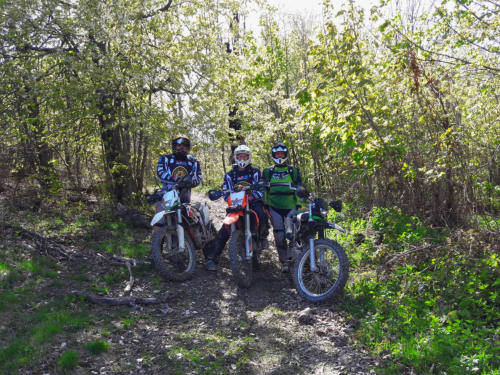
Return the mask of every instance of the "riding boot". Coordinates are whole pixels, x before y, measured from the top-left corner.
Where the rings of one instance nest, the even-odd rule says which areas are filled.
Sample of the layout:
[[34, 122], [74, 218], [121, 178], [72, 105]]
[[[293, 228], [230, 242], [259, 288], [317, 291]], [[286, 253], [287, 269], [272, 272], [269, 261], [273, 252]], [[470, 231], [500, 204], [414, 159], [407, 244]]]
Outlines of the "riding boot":
[[205, 264], [205, 268], [209, 271], [217, 271], [217, 267], [216, 263], [213, 259], [209, 258], [208, 258]]
[[278, 252], [279, 260], [281, 263], [286, 263], [287, 261], [287, 250], [285, 246], [285, 248], [281, 247], [277, 247]]

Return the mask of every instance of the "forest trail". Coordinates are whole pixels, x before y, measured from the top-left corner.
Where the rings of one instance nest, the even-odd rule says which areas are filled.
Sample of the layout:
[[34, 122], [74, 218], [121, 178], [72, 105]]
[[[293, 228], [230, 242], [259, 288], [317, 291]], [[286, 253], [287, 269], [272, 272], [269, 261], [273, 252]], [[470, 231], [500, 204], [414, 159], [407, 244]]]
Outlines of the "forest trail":
[[[129, 307], [125, 306], [109, 306], [76, 300], [70, 305], [76, 310], [84, 309], [87, 315], [93, 317], [91, 326], [73, 336], [61, 337], [37, 367], [22, 373], [31, 374], [46, 374], [59, 373], [55, 364], [62, 353], [70, 347], [97, 339], [103, 339], [109, 343], [109, 350], [97, 356], [83, 353], [78, 366], [72, 373], [81, 374], [346, 374], [374, 374], [379, 363], [360, 348], [354, 348], [352, 340], [356, 323], [346, 319], [337, 299], [322, 305], [312, 305], [298, 296], [290, 279], [279, 270], [276, 249], [272, 246], [262, 254], [260, 268], [256, 271], [253, 285], [248, 289], [238, 288], [232, 278], [227, 259], [227, 248], [223, 252], [217, 273], [205, 271], [203, 255], [199, 252], [197, 266], [193, 279], [183, 282], [165, 282], [151, 266], [145, 265], [132, 269], [136, 278], [131, 295], [139, 297], [152, 297], [167, 296], [167, 303], [158, 305]], [[86, 260], [77, 257], [62, 262], [58, 277], [59, 288], [49, 284], [40, 286], [37, 303], [44, 303], [42, 295], [55, 298], [72, 290], [93, 291], [99, 279], [107, 275], [111, 277], [121, 269], [121, 276], [113, 290], [108, 290], [107, 294], [116, 296], [121, 294], [128, 279], [128, 272], [91, 256]], [[210, 212], [218, 230], [225, 215], [225, 201], [209, 202], [205, 194], [193, 192], [192, 202], [205, 201], [210, 205]], [[89, 249], [73, 247], [74, 253], [91, 254]], [[149, 230], [143, 230], [143, 235], [149, 239]], [[16, 318], [7, 314], [6, 322]]]

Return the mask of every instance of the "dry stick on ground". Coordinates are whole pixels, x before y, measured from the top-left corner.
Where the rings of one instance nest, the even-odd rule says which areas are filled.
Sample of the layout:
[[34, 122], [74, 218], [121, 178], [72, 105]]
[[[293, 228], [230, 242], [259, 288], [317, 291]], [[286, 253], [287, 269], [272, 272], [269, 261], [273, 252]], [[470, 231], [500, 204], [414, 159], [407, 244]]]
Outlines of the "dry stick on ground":
[[21, 227], [17, 227], [7, 224], [2, 224], [1, 226], [6, 229], [11, 229], [15, 231], [19, 231], [22, 236], [31, 240], [36, 243], [40, 250], [41, 251], [45, 251], [46, 254], [49, 255], [49, 250], [53, 251], [67, 259], [70, 259], [76, 255], [68, 253], [64, 247], [49, 240], [44, 236], [35, 232], [25, 229]]
[[129, 281], [124, 289], [124, 293], [129, 294], [133, 286], [134, 282], [134, 277], [132, 273], [131, 267], [131, 263], [130, 262], [126, 262], [126, 265], [129, 272], [130, 278], [129, 276]]
[[396, 255], [384, 264], [387, 266], [394, 262], [400, 258], [414, 252], [428, 249], [433, 248], [438, 246], [436, 245], [428, 244], [424, 244], [424, 245], [417, 247], [413, 247], [402, 253], [400, 253]]
[[99, 296], [89, 293], [74, 290], [70, 293], [78, 297], [83, 297], [92, 302], [96, 304], [117, 305], [125, 305], [134, 306], [139, 304], [144, 305], [160, 304], [166, 302], [168, 296], [164, 296], [157, 298], [151, 297], [147, 298], [135, 297], [132, 296], [124, 297]]
[[124, 293], [130, 293], [131, 290], [135, 281], [132, 271], [132, 266], [135, 267], [139, 263], [144, 264], [150, 262], [140, 262], [135, 259], [118, 256], [114, 255], [110, 258], [106, 257], [99, 253], [97, 253], [97, 256], [112, 264], [117, 264], [126, 266], [129, 272], [130, 278], [129, 276], [129, 281], [124, 289]]
[[[28, 238], [36, 243], [41, 251], [45, 250], [45, 254], [49, 255], [48, 250], [56, 251], [60, 255], [69, 260], [76, 258], [83, 258], [88, 259], [86, 255], [68, 252], [64, 247], [49, 240], [44, 236], [32, 231], [20, 227], [16, 227], [9, 225], [3, 225], [1, 226], [7, 229], [12, 229], [17, 231], [21, 231], [23, 236]], [[127, 268], [130, 276], [129, 281], [124, 289], [124, 293], [128, 294], [132, 289], [135, 279], [132, 272], [132, 265], [134, 268], [138, 264], [151, 264], [147, 261], [139, 261], [135, 259], [123, 257], [115, 255], [108, 257], [101, 254], [97, 253], [97, 257], [101, 258], [109, 263], [114, 264], [125, 265]], [[31, 246], [23, 242], [24, 247], [31, 251], [35, 249]]]

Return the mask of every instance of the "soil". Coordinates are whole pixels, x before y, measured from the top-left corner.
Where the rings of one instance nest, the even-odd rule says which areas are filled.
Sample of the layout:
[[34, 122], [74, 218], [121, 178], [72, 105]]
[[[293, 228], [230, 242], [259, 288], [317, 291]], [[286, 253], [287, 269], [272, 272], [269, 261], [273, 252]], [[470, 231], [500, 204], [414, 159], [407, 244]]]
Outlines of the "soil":
[[[86, 313], [93, 317], [91, 326], [74, 334], [61, 337], [41, 362], [23, 372], [27, 374], [58, 374], [57, 359], [69, 348], [75, 348], [81, 352], [79, 366], [71, 373], [80, 374], [337, 374], [373, 374], [380, 365], [377, 358], [370, 357], [360, 345], [354, 345], [356, 322], [347, 318], [347, 314], [342, 308], [342, 296], [323, 305], [314, 305], [299, 297], [289, 277], [280, 270], [271, 232], [269, 238], [270, 248], [264, 251], [260, 259], [260, 267], [254, 274], [254, 283], [249, 289], [240, 289], [233, 281], [225, 248], [217, 272], [205, 271], [203, 256], [200, 251], [194, 276], [186, 282], [165, 282], [152, 267], [145, 265], [133, 268], [135, 280], [131, 295], [139, 297], [168, 297], [165, 304], [142, 306], [105, 306], [78, 299], [74, 301], [75, 308], [84, 306]], [[60, 287], [42, 286], [39, 296], [49, 295], [52, 299], [75, 290], [87, 291], [104, 275], [120, 270], [120, 266], [111, 265], [90, 255], [92, 251], [83, 245], [70, 245], [75, 254], [88, 254], [88, 258], [76, 257], [71, 260], [62, 260], [58, 278]], [[225, 215], [225, 201], [210, 202], [202, 193], [194, 192], [192, 201], [207, 201], [218, 230]], [[96, 339], [107, 341], [110, 346], [107, 352], [94, 356], [83, 349], [85, 343]], [[123, 279], [107, 294], [121, 296], [128, 279], [127, 269], [121, 266]], [[140, 231], [148, 241], [151, 231]]]

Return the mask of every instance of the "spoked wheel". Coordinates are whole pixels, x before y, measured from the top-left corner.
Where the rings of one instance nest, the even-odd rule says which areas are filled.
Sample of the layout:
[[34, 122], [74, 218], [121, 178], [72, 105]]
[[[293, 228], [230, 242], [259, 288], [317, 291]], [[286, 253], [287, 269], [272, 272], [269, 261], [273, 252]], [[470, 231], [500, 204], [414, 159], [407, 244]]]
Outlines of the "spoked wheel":
[[246, 260], [246, 253], [244, 237], [244, 233], [239, 230], [235, 230], [231, 235], [228, 246], [229, 250], [229, 256], [231, 271], [236, 282], [240, 287], [249, 288], [252, 282], [253, 272], [253, 264], [252, 259]]
[[333, 297], [342, 291], [347, 281], [349, 271], [348, 260], [344, 249], [337, 242], [327, 239], [314, 240], [314, 251], [317, 270], [312, 271], [310, 265], [310, 254], [309, 247], [306, 247], [299, 256], [297, 260], [296, 266], [293, 271], [293, 278], [295, 286], [299, 294], [311, 302], [320, 302]]
[[155, 266], [163, 277], [175, 281], [182, 281], [191, 277], [194, 271], [196, 263], [196, 256], [194, 244], [189, 236], [185, 235], [184, 239], [185, 251], [179, 251], [178, 243], [177, 232], [171, 230], [167, 231], [165, 227], [161, 227], [153, 234], [152, 247], [152, 255]]

